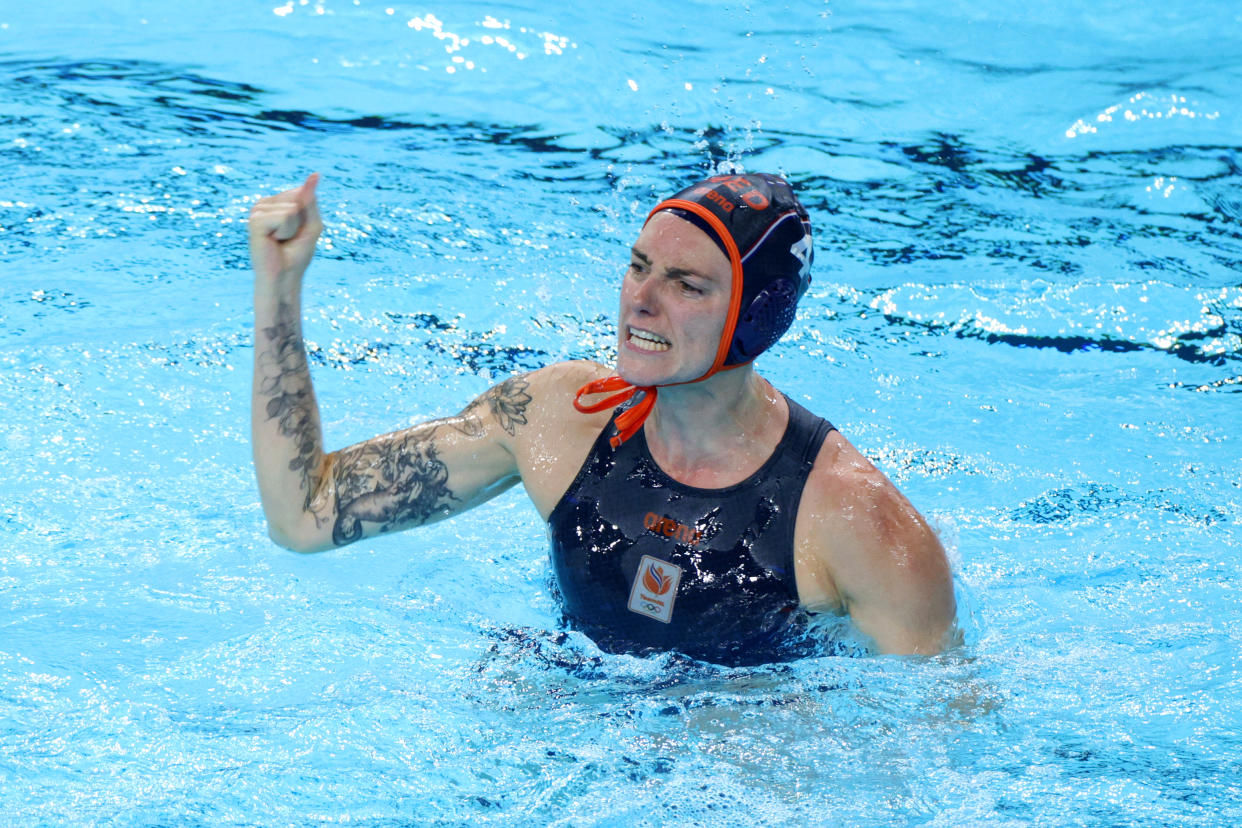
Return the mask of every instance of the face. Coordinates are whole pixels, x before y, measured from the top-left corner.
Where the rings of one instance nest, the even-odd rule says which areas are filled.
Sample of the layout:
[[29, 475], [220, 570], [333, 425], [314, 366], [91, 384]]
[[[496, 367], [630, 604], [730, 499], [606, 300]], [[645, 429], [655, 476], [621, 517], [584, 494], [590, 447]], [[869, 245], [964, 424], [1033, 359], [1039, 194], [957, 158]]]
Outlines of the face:
[[708, 371], [713, 361], [722, 335], [733, 285], [729, 259], [700, 228], [668, 212], [659, 212], [649, 220], [632, 248], [630, 265], [625, 274], [621, 292], [619, 327], [618, 373], [633, 385], [661, 385], [695, 380]]

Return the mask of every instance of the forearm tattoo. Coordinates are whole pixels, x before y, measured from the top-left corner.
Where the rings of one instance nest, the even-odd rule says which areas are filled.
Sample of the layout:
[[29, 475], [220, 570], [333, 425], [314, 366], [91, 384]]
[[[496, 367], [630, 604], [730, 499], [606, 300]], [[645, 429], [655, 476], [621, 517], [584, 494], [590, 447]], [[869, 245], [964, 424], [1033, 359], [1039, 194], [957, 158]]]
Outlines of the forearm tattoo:
[[279, 434], [292, 440], [297, 455], [289, 463], [290, 470], [300, 473], [300, 489], [305, 492], [304, 510], [314, 515], [318, 526], [327, 518], [319, 513], [324, 504], [315, 502], [315, 495], [320, 489], [321, 480], [318, 460], [321, 454], [318, 419], [306, 356], [299, 328], [296, 308], [284, 301], [277, 305], [275, 323], [262, 329], [269, 344], [268, 351], [261, 357], [263, 376], [260, 382], [260, 392], [267, 397], [266, 412], [268, 419], [277, 419]]

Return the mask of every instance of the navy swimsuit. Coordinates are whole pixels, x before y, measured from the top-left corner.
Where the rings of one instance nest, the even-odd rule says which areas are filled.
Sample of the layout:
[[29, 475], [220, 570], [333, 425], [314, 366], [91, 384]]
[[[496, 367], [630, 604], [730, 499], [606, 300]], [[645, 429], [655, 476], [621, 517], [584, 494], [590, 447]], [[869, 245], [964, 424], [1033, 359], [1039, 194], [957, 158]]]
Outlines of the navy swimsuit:
[[552, 562], [566, 620], [608, 651], [641, 654], [672, 649], [697, 659], [730, 665], [746, 665], [791, 659], [807, 652], [806, 617], [799, 609], [793, 559], [794, 529], [798, 503], [813, 462], [832, 424], [787, 398], [790, 419], [783, 438], [767, 462], [745, 481], [722, 489], [699, 489], [674, 481], [655, 464], [641, 430], [615, 450], [609, 445], [612, 423], [601, 432], [579, 473], [548, 519]]

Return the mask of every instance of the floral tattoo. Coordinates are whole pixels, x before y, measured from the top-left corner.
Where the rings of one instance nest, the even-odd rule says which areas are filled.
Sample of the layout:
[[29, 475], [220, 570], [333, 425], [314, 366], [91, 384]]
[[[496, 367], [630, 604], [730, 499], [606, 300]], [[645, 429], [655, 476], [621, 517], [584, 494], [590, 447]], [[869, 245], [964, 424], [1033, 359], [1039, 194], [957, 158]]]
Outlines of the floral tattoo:
[[474, 400], [462, 413], [459, 423], [455, 424], [459, 430], [471, 436], [480, 436], [483, 431], [483, 425], [477, 411], [486, 405], [499, 425], [511, 436], [516, 434], [517, 426], [527, 424], [526, 410], [533, 399], [528, 392], [529, 384], [523, 377], [511, 377]]
[[290, 470], [301, 472], [300, 488], [305, 491], [304, 510], [314, 515], [318, 525], [328, 518], [319, 513], [324, 504], [316, 502], [315, 497], [320, 488], [321, 479], [318, 464], [320, 452], [319, 424], [306, 356], [295, 308], [286, 301], [277, 306], [275, 324], [262, 330], [270, 344], [269, 350], [261, 356], [263, 378], [260, 383], [260, 390], [267, 398], [266, 413], [269, 419], [277, 419], [280, 433], [294, 442], [296, 456], [289, 463]]
[[448, 516], [459, 499], [448, 486], [449, 470], [441, 458], [434, 437], [445, 424], [470, 437], [483, 436], [484, 426], [479, 413], [484, 404], [507, 434], [514, 435], [518, 426], [527, 424], [526, 409], [532, 400], [525, 378], [512, 377], [474, 400], [460, 415], [380, 437], [338, 452], [332, 465], [332, 488], [324, 485], [320, 428], [305, 350], [294, 306], [283, 302], [278, 306], [274, 325], [262, 329], [271, 347], [261, 357], [263, 376], [259, 388], [267, 398], [267, 418], [277, 420], [280, 434], [293, 442], [295, 454], [288, 467], [300, 474], [299, 486], [305, 493], [304, 510], [314, 516], [318, 526], [332, 518], [328, 502], [329, 487], [335, 494], [335, 517], [332, 528], [332, 540], [338, 547], [360, 539], [366, 524], [376, 525], [381, 533], [412, 524], [422, 525], [433, 518]]

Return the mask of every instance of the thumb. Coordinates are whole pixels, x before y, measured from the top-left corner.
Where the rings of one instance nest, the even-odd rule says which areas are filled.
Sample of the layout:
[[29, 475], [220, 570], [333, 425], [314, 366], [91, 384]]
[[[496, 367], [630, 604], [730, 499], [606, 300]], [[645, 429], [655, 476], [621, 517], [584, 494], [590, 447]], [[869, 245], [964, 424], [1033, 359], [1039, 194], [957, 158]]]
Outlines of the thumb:
[[301, 207], [306, 208], [316, 204], [316, 189], [321, 177], [319, 173], [315, 172], [310, 174], [300, 187], [297, 193], [296, 199]]
[[321, 228], [321, 222], [317, 200], [317, 186], [320, 180], [320, 174], [316, 172], [309, 175], [299, 190], [298, 197], [304, 222], [311, 226], [311, 230], [317, 234]]
[[287, 241], [295, 237], [309, 220], [317, 222], [319, 218], [315, 191], [320, 177], [318, 173], [312, 173], [299, 188], [291, 193], [293, 202], [297, 209], [289, 213], [270, 233], [271, 237], [277, 241], [282, 242]]

